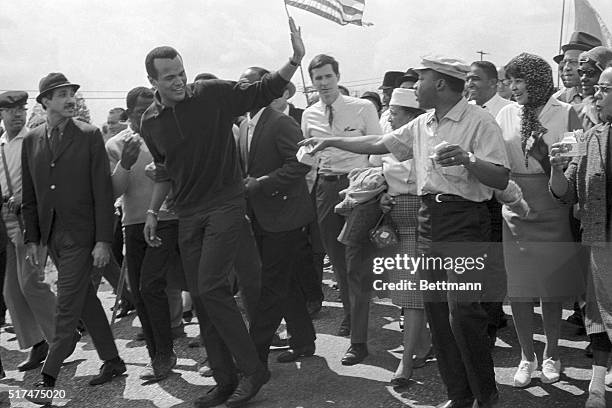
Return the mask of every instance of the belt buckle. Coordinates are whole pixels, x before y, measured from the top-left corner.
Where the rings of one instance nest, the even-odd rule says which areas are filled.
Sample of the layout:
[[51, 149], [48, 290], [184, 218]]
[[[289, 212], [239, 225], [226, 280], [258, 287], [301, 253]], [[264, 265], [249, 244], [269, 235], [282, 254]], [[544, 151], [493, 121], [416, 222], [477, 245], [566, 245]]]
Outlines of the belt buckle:
[[439, 193], [435, 195], [435, 201], [438, 203], [440, 203], [444, 201], [440, 200], [440, 196], [444, 195]]

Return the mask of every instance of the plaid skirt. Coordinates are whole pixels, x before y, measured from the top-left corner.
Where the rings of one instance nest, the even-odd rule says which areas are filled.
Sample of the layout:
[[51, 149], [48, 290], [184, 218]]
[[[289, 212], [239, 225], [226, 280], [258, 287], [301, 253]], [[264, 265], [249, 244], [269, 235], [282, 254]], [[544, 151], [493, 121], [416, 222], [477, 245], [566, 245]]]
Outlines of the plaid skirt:
[[[390, 213], [391, 218], [399, 234], [400, 238], [399, 246], [393, 248], [394, 252], [402, 256], [415, 257], [416, 253], [417, 216], [421, 203], [419, 197], [411, 194], [405, 194], [394, 197], [395, 203]], [[396, 290], [390, 291], [390, 296], [393, 303], [398, 306], [413, 309], [423, 309], [423, 302], [422, 295], [418, 289], [418, 274], [410, 271], [394, 269], [389, 272], [389, 282], [397, 283], [403, 280], [410, 282], [415, 282], [417, 290]]]

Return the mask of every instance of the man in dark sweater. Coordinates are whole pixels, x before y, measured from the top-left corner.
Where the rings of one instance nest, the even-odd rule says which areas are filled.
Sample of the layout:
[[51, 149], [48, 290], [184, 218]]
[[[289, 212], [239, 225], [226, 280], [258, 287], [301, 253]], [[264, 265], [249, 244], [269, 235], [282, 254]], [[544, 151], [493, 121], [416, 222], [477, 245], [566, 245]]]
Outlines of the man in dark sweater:
[[[149, 80], [156, 89], [154, 102], [143, 115], [141, 133], [159, 169], [165, 169], [155, 186], [145, 225], [145, 239], [153, 246], [159, 245], [160, 241], [156, 234], [157, 212], [171, 187], [179, 220], [179, 244], [187, 281], [200, 323], [208, 358], [217, 386], [194, 403], [196, 407], [211, 407], [225, 403], [229, 407], [241, 406], [253, 397], [270, 378], [270, 374], [259, 359], [231, 292], [228, 276], [231, 270], [245, 214], [244, 187], [231, 130], [234, 117], [267, 105], [282, 94], [287, 83], [295, 72], [305, 52], [300, 32], [290, 19], [293, 56], [280, 70], [253, 84], [217, 80], [199, 81], [188, 86], [181, 56], [171, 47], [157, 47], [146, 56], [145, 64]], [[271, 180], [264, 176], [250, 181], [264, 191]], [[244, 374], [239, 383], [237, 369]]]

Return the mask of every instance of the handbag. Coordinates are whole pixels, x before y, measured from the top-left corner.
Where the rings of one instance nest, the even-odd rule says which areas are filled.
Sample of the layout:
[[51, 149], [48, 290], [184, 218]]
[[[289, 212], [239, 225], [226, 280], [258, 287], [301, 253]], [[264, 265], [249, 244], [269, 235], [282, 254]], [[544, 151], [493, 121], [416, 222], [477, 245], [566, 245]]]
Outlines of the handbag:
[[387, 223], [382, 223], [386, 216], [386, 214], [382, 214], [377, 223], [369, 232], [369, 238], [373, 245], [378, 249], [388, 248], [399, 244], [399, 235], [394, 226]]

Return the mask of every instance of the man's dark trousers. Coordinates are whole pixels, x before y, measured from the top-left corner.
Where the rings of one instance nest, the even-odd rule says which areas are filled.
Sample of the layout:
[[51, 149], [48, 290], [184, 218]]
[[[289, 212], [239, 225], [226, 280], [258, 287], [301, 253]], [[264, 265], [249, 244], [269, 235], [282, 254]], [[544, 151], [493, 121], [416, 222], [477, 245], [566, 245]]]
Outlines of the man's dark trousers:
[[307, 239], [305, 231], [301, 228], [289, 231], [277, 232], [267, 232], [254, 220], [254, 232], [262, 263], [262, 281], [260, 298], [254, 320], [251, 325], [250, 331], [260, 359], [267, 366], [269, 350], [275, 332], [283, 317], [287, 324], [287, 330], [291, 334], [290, 343], [291, 348], [296, 349], [310, 345], [314, 345], [315, 335], [314, 327], [306, 306], [306, 302], [300, 287], [298, 279], [299, 267], [299, 249]]
[[[431, 332], [440, 374], [447, 388], [449, 399], [475, 398], [481, 401], [487, 400], [496, 389], [495, 375], [486, 332], [488, 317], [479, 301], [481, 294], [476, 292], [446, 291], [423, 291], [425, 309]], [[433, 195], [423, 197], [418, 217], [418, 232], [417, 253], [430, 257], [450, 258], [454, 260], [467, 257], [477, 258], [484, 257], [489, 248], [490, 218], [486, 204], [466, 201], [437, 202]], [[458, 283], [463, 282], [482, 282], [483, 290], [487, 290], [486, 270], [475, 269], [461, 273], [449, 270], [433, 268], [419, 270], [419, 279], [426, 279], [430, 282], [442, 281]]]
[[345, 320], [350, 320], [350, 302], [349, 298], [345, 246], [337, 240], [345, 222], [345, 218], [334, 212], [334, 208], [341, 200], [338, 193], [349, 186], [347, 175], [339, 176], [335, 180], [327, 176], [319, 175], [315, 186], [316, 190], [316, 209], [322, 242], [326, 252], [333, 266], [334, 273], [340, 289], [340, 295], [344, 310]]
[[75, 331], [80, 318], [89, 332], [101, 360], [106, 361], [118, 357], [118, 353], [110, 326], [100, 301], [97, 296], [92, 280], [93, 260], [91, 253], [92, 247], [85, 247], [73, 237], [70, 232], [54, 225], [49, 242], [49, 252], [58, 271], [57, 289], [57, 308], [55, 318], [56, 332], [43, 367], [42, 372], [57, 379], [63, 361], [73, 349], [75, 337]]
[[261, 366], [253, 343], [249, 335], [232, 293], [229, 277], [233, 265], [245, 215], [245, 198], [240, 196], [214, 208], [204, 209], [188, 215], [179, 214], [179, 246], [187, 283], [194, 303], [213, 376], [217, 383], [221, 385], [237, 384], [236, 364], [245, 376], [253, 375]]
[[144, 224], [125, 225], [126, 258], [128, 266], [128, 275], [135, 301], [136, 308], [142, 327], [150, 357], [154, 357], [156, 353], [168, 354], [174, 349], [171, 334], [171, 322], [167, 296], [166, 292], [168, 271], [172, 268], [182, 268], [180, 256], [178, 249], [178, 220], [158, 221], [156, 232], [162, 242], [160, 247], [150, 247], [146, 242], [143, 235]]

